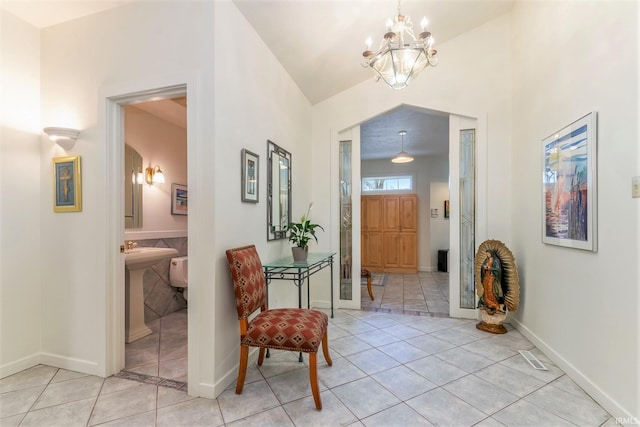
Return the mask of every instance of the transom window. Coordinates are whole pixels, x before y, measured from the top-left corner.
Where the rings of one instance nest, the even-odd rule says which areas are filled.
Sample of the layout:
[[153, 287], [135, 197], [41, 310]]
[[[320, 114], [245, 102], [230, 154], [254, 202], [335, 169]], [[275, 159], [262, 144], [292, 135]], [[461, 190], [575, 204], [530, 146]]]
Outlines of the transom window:
[[401, 175], [397, 176], [382, 176], [362, 177], [362, 193], [383, 192], [394, 192], [401, 191], [405, 192], [414, 190], [414, 176], [410, 175]]

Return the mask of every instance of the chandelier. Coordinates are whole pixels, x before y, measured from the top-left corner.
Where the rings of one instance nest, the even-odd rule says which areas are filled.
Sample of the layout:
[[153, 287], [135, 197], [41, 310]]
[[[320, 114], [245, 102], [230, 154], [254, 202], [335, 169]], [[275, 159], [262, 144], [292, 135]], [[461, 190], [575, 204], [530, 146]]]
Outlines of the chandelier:
[[362, 67], [370, 67], [376, 74], [376, 82], [381, 78], [393, 89], [400, 89], [406, 87], [412, 79], [416, 76], [427, 66], [436, 66], [439, 62], [435, 56], [437, 51], [432, 48], [434, 41], [430, 32], [426, 31], [427, 21], [424, 17], [421, 22], [421, 31], [417, 38], [413, 31], [413, 25], [409, 16], [402, 15], [400, 9], [400, 0], [398, 0], [398, 13], [396, 17], [387, 21], [387, 30], [377, 52], [371, 51], [371, 37], [366, 40], [367, 49], [363, 53]]
[[398, 153], [391, 161], [394, 163], [406, 163], [411, 162], [415, 159], [414, 158], [406, 152], [404, 150], [404, 137], [407, 133], [407, 131], [406, 130], [402, 130], [397, 133], [401, 136], [402, 140], [402, 147], [401, 152]]

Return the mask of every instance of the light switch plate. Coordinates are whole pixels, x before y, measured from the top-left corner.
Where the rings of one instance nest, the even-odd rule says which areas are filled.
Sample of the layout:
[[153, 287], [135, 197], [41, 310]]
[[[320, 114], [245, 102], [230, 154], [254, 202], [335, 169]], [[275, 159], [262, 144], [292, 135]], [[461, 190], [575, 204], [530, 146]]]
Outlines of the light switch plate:
[[640, 198], [640, 176], [637, 176], [632, 178], [632, 197], [635, 198]]

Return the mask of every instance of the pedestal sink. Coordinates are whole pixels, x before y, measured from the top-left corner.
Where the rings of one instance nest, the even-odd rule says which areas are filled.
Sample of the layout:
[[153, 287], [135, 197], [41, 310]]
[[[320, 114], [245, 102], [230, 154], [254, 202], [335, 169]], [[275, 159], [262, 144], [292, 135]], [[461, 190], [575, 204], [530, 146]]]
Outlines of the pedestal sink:
[[152, 333], [151, 329], [148, 328], [144, 321], [144, 303], [143, 280], [144, 272], [150, 267], [162, 260], [174, 257], [179, 253], [176, 249], [170, 248], [141, 247], [125, 251], [125, 284], [126, 288], [125, 299], [125, 342], [130, 343], [139, 339]]

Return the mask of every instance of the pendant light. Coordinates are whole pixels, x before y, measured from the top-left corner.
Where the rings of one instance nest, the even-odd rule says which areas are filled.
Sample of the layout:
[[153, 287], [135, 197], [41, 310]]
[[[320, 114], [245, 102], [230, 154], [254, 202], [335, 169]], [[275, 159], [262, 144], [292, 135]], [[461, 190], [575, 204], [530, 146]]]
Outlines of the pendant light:
[[401, 135], [402, 141], [402, 149], [391, 161], [394, 163], [406, 163], [411, 162], [415, 159], [414, 158], [404, 151], [404, 137], [407, 133], [407, 131], [403, 130], [402, 130], [397, 133]]

